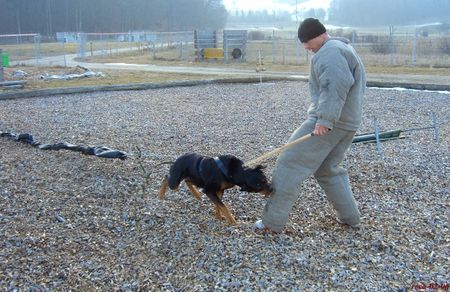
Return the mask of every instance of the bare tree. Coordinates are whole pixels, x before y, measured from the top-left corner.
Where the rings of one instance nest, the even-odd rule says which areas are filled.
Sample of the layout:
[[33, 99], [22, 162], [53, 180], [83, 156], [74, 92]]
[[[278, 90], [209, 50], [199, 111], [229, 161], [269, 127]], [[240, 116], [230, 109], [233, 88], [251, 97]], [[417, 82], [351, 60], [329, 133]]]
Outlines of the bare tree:
[[180, 30], [190, 30], [195, 28], [208, 27], [220, 28], [224, 26], [227, 15], [222, 0], [95, 0], [0, 0], [0, 34], [23, 33], [40, 33], [44, 35], [52, 35], [58, 31], [110, 32], [137, 30], [173, 31]]

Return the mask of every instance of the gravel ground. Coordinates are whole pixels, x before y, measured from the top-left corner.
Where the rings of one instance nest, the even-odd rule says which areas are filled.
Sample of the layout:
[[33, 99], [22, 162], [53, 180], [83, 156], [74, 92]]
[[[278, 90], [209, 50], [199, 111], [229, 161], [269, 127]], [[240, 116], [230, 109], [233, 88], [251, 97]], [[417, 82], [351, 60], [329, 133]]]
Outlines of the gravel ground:
[[[439, 122], [440, 142], [435, 142], [433, 130], [404, 132], [406, 138], [382, 143], [382, 156], [378, 156], [374, 144], [353, 144], [345, 163], [350, 173], [353, 189], [363, 217], [362, 228], [355, 230], [336, 223], [334, 213], [315, 181], [311, 178], [302, 185], [300, 198], [293, 211], [285, 233], [277, 235], [261, 235], [252, 230], [253, 223], [259, 217], [265, 202], [263, 197], [232, 189], [225, 192], [224, 200], [240, 224], [232, 227], [214, 218], [212, 205], [205, 196], [199, 201], [194, 200], [183, 184], [178, 192], [169, 192], [164, 202], [156, 198], [159, 184], [170, 165], [160, 164], [187, 152], [196, 152], [207, 155], [233, 154], [247, 161], [283, 144], [304, 118], [308, 102], [308, 86], [302, 82], [279, 82], [270, 84], [241, 84], [213, 85], [140, 91], [70, 95], [42, 98], [0, 101], [0, 132], [31, 133], [41, 143], [67, 142], [80, 145], [103, 146], [126, 151], [133, 156], [126, 160], [104, 159], [68, 151], [45, 151], [5, 138], [0, 139], [0, 290], [79, 290], [127, 291], [144, 290], [190, 291], [232, 290], [255, 291], [309, 290], [376, 291], [411, 289], [435, 284], [448, 289], [449, 277], [449, 115], [450, 95], [432, 92], [368, 89], [364, 117], [360, 132], [373, 132], [373, 117], [377, 118], [381, 130], [407, 129], [432, 125], [431, 113], [435, 113]], [[274, 158], [265, 163], [269, 178], [274, 165]]]

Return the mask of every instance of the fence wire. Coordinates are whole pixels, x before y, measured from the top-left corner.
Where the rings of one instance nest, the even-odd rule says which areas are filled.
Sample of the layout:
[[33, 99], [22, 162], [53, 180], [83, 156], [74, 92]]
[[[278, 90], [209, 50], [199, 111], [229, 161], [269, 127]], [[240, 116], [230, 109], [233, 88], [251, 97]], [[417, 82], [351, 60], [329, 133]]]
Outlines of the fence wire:
[[[88, 59], [93, 57], [107, 59], [112, 58], [119, 62], [121, 57], [128, 56], [144, 57], [149, 64], [153, 60], [198, 61], [198, 53], [194, 46], [194, 31], [186, 32], [141, 32], [119, 33], [58, 33], [55, 38], [47, 38], [38, 34], [6, 35], [0, 35], [0, 47], [8, 56], [10, 65], [47, 66], [68, 66], [68, 61], [74, 57]], [[422, 35], [416, 32], [394, 33], [366, 33], [354, 31], [345, 33], [339, 31], [333, 35], [347, 37], [358, 52], [366, 66], [407, 66], [450, 67], [450, 36], [443, 34]], [[304, 49], [298, 40], [296, 30], [249, 30], [244, 54], [240, 60], [231, 60], [256, 64], [261, 58], [267, 67], [271, 64], [282, 65], [304, 65], [309, 63], [312, 55]], [[218, 37], [217, 48], [223, 48], [223, 40]], [[217, 62], [224, 61], [218, 58]]]

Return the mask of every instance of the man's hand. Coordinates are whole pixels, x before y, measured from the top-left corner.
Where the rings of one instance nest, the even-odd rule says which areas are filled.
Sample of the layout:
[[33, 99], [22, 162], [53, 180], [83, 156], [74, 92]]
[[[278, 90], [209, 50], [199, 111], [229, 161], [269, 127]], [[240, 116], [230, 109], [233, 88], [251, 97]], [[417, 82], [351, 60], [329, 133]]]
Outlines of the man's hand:
[[330, 129], [319, 124], [316, 124], [313, 133], [316, 136], [321, 136], [327, 134], [330, 130]]

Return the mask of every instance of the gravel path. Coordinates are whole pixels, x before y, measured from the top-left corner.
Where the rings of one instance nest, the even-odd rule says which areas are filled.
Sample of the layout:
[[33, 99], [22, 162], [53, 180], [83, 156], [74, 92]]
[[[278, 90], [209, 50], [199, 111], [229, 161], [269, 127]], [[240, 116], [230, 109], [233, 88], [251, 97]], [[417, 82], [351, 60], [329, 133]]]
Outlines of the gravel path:
[[[199, 201], [194, 200], [183, 184], [178, 192], [169, 192], [165, 201], [158, 200], [156, 195], [160, 182], [170, 166], [161, 163], [173, 160], [181, 154], [194, 151], [206, 155], [233, 154], [247, 161], [283, 144], [304, 118], [308, 102], [307, 82], [279, 82], [270, 84], [234, 84], [58, 96], [43, 98], [0, 101], [0, 132], [31, 133], [35, 140], [45, 143], [68, 142], [81, 145], [104, 146], [129, 152], [133, 157], [124, 161], [98, 158], [67, 151], [45, 151], [5, 138], [0, 139], [0, 290], [122, 290], [126, 291], [145, 290], [191, 291], [232, 290], [254, 291], [265, 290], [319, 290], [364, 291], [409, 289], [423, 285], [437, 284], [448, 288], [449, 254], [449, 125], [450, 95], [432, 92], [368, 89], [364, 118], [360, 132], [373, 132], [373, 118], [377, 117], [381, 131], [431, 126], [431, 114], [435, 113], [439, 121], [440, 143], [435, 142], [433, 130], [403, 133], [406, 138], [382, 143], [382, 157], [378, 156], [374, 144], [353, 144], [345, 163], [350, 172], [353, 189], [363, 217], [362, 229], [354, 230], [336, 224], [333, 212], [313, 178], [305, 182], [285, 233], [278, 235], [263, 235], [253, 232], [252, 225], [260, 214], [266, 200], [258, 195], [231, 190], [225, 193], [224, 200], [240, 224], [233, 227], [214, 219], [212, 205], [205, 196]], [[274, 164], [273, 158], [265, 163], [269, 178]]]

